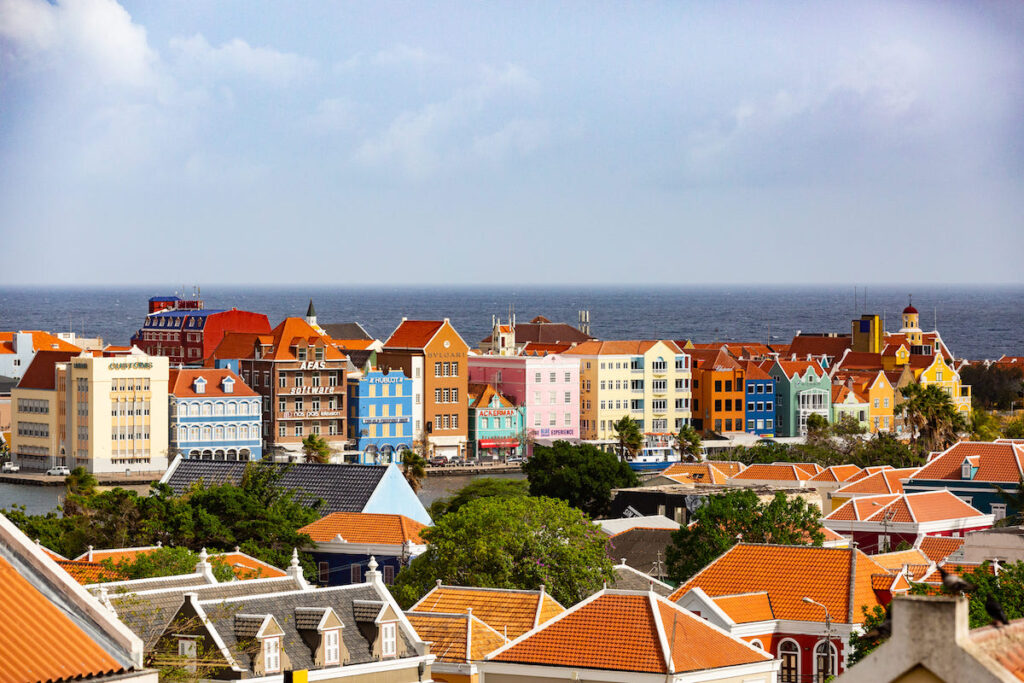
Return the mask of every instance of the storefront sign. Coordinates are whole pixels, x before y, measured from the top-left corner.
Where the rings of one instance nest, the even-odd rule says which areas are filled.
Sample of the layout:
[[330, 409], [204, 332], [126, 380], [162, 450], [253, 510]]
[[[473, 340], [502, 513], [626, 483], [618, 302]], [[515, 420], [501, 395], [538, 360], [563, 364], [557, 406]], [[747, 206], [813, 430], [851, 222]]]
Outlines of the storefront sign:
[[286, 412], [281, 414], [282, 417], [287, 419], [294, 418], [328, 418], [341, 416], [341, 411], [294, 411], [292, 412]]
[[518, 412], [514, 409], [478, 409], [478, 415], [482, 417], [503, 416], [514, 416]]
[[549, 431], [551, 436], [575, 436], [575, 430], [571, 429], [551, 429]]
[[137, 362], [113, 362], [108, 365], [108, 370], [148, 369], [152, 368], [152, 362], [135, 361]]
[[292, 387], [289, 393], [294, 395], [297, 394], [325, 394], [338, 392], [340, 394], [340, 387], [320, 386], [322, 387], [308, 386], [304, 386], [300, 387]]
[[515, 447], [519, 446], [519, 439], [482, 439], [478, 441], [479, 448], [494, 448]]
[[372, 418], [359, 418], [360, 422], [368, 424], [390, 424], [407, 423], [410, 421], [410, 417], [407, 416], [403, 417], [394, 417]]
[[325, 361], [308, 361], [300, 363], [298, 370], [310, 370], [325, 369], [326, 366]]
[[406, 378], [404, 376], [390, 375], [387, 376], [369, 377], [368, 382], [372, 384], [386, 384], [397, 383]]

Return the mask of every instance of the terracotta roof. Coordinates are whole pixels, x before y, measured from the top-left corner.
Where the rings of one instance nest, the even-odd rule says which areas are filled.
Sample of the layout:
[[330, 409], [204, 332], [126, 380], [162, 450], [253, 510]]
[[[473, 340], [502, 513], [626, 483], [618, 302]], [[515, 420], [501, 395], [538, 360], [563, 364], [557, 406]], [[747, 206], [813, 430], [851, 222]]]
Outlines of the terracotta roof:
[[516, 638], [564, 611], [563, 607], [548, 594], [538, 591], [448, 586], [440, 585], [431, 590], [412, 607], [409, 611], [434, 613], [463, 614], [471, 608], [474, 616], [482, 620], [498, 632]]
[[335, 540], [339, 534], [347, 543], [367, 543], [400, 545], [408, 541], [418, 545], [426, 543], [419, 534], [426, 525], [399, 514], [348, 512], [334, 512], [300, 529], [299, 533], [308, 534], [316, 543], [327, 543]]
[[842, 497], [846, 495], [853, 495], [899, 493], [903, 493], [903, 487], [900, 480], [909, 478], [916, 468], [902, 468], [900, 469], [885, 469], [865, 477], [856, 479], [850, 483], [838, 489], [833, 493], [833, 497]]
[[724, 349], [696, 349], [689, 352], [691, 356], [694, 368], [706, 371], [720, 370], [724, 371], [741, 369], [743, 366]]
[[515, 663], [662, 674], [706, 670], [730, 666], [769, 661], [772, 656], [733, 637], [693, 614], [651, 593], [603, 590], [578, 604], [564, 614], [489, 656], [489, 660]]
[[792, 465], [810, 475], [814, 475], [823, 471], [823, 469], [818, 463], [808, 462], [803, 463], [799, 462], [790, 463], [780, 462], [776, 462], [772, 465]]
[[837, 375], [840, 369], [847, 372], [856, 371], [864, 371], [877, 372], [883, 368], [882, 353], [877, 353], [859, 352], [849, 351], [835, 362], [833, 369], [833, 373]]
[[279, 578], [287, 576], [286, 572], [270, 564], [242, 552], [237, 551], [209, 555], [209, 560], [218, 560], [230, 566], [236, 578], [240, 580], [248, 580], [266, 578]]
[[74, 559], [77, 561], [82, 560], [97, 562], [109, 559], [116, 564], [126, 560], [131, 561], [138, 555], [151, 554], [162, 547], [158, 546], [150, 546], [126, 548], [108, 549], [97, 549], [89, 550]]
[[773, 379], [770, 374], [763, 370], [759, 364], [750, 360], [739, 363], [745, 372], [745, 380], [769, 380]]
[[80, 584], [85, 585], [110, 581], [120, 581], [129, 578], [123, 573], [107, 568], [102, 563], [77, 560], [68, 560], [60, 559], [55, 561], [76, 581]]
[[490, 406], [492, 399], [498, 397], [500, 407], [514, 408], [515, 404], [496, 390], [493, 385], [481, 383], [469, 383], [467, 390], [470, 400], [470, 408], [485, 408]]
[[368, 350], [376, 341], [372, 339], [333, 339], [335, 346], [343, 350]]
[[[79, 353], [83, 350], [75, 345], [65, 341], [48, 332], [39, 330], [26, 330], [18, 332], [31, 334], [33, 351], [38, 352], [44, 350], [61, 351]], [[14, 354], [14, 338], [17, 333], [13, 332], [0, 332], [0, 354]]]
[[60, 608], [24, 577], [4, 557], [0, 556], [0, 582], [5, 588], [3, 615], [0, 626], [0, 683], [23, 683], [27, 681], [61, 681], [122, 672], [125, 668], [95, 641]]
[[475, 616], [467, 614], [447, 614], [411, 612], [405, 614], [421, 639], [431, 643], [431, 653], [436, 655], [439, 662], [463, 663], [483, 659], [486, 655], [509, 642], [506, 638]]
[[732, 476], [732, 480], [763, 480], [786, 481], [805, 481], [810, 479], [814, 474], [794, 464], [752, 464], [737, 475]]
[[861, 468], [855, 465], [839, 465], [826, 468], [811, 478], [810, 481], [819, 482], [844, 482], [848, 481], [853, 477], [862, 472]]
[[423, 349], [444, 325], [445, 321], [433, 321], [403, 320], [400, 324], [384, 343], [384, 348]]
[[1009, 625], [999, 627], [988, 626], [977, 629], [971, 631], [969, 637], [976, 648], [996, 662], [1013, 678], [1020, 681], [1024, 681], [1024, 618], [1011, 621]]
[[[591, 340], [580, 343], [563, 353], [567, 355], [641, 355], [645, 353], [656, 344], [659, 340], [635, 340], [605, 341]], [[670, 340], [663, 340], [672, 353], [683, 353], [676, 343]]]
[[807, 371], [810, 367], [819, 378], [825, 375], [826, 373], [817, 360], [805, 361], [807, 360], [778, 360], [778, 364], [787, 377], [792, 377], [795, 373], [802, 377]]
[[839, 358], [851, 345], [852, 341], [850, 335], [825, 335], [799, 334], [794, 337], [789, 346], [788, 355], [796, 354], [798, 359], [804, 358], [809, 354], [813, 356], [826, 356], [830, 358]]
[[[984, 567], [987, 574], [995, 575], [995, 566], [991, 564], [985, 565], [982, 563], [952, 563], [948, 564], [941, 562], [939, 564], [948, 573], [954, 573], [961, 575], [973, 572]], [[927, 584], [941, 584], [943, 580], [937, 568], [919, 581]]]
[[908, 494], [900, 494], [860, 497], [849, 500], [824, 519], [829, 520], [858, 521], [880, 521], [887, 517], [889, 522], [904, 523], [923, 523], [985, 516], [983, 513], [969, 505], [947, 490], [942, 490]]
[[309, 325], [303, 318], [289, 317], [284, 320], [268, 334], [232, 332], [226, 333], [208, 360], [219, 359], [254, 358], [256, 343], [270, 347], [270, 352], [263, 355], [264, 359], [284, 361], [297, 360], [291, 346], [305, 345], [309, 347], [322, 346], [324, 350], [324, 360], [345, 360], [346, 356], [335, 344], [334, 340]]
[[921, 538], [917, 548], [932, 562], [938, 563], [943, 561], [950, 555], [957, 551], [965, 543], [965, 538], [933, 536], [927, 535]]
[[[171, 369], [169, 374], [168, 393], [176, 398], [245, 397], [256, 397], [261, 396], [249, 387], [241, 378], [229, 369], [216, 369], [212, 368], [196, 369]], [[201, 394], [196, 394], [194, 383], [201, 376], [206, 382], [205, 392]], [[227, 394], [223, 389], [223, 380], [229, 377], [234, 381], [233, 391]]]
[[917, 548], [913, 549], [872, 555], [872, 559], [879, 564], [887, 569], [896, 571], [900, 570], [907, 565], [920, 565], [929, 563], [929, 558]]
[[729, 476], [712, 462], [703, 462], [701, 463], [675, 463], [662, 472], [662, 476], [674, 477], [681, 475], [686, 482], [716, 484], [725, 484]]
[[714, 460], [709, 463], [730, 477], [734, 476], [744, 470], [746, 466], [744, 464], [737, 461], [728, 461]]
[[563, 353], [572, 348], [574, 344], [570, 343], [561, 344], [532, 342], [527, 342], [521, 350], [520, 355], [529, 356], [543, 356]]
[[728, 596], [720, 596], [712, 599], [716, 605], [721, 608], [736, 624], [771, 620], [775, 618], [767, 591], [747, 593]]
[[822, 608], [802, 602], [806, 595], [827, 606], [833, 620], [838, 623], [861, 623], [864, 619], [861, 606], [871, 607], [879, 603], [872, 587], [871, 574], [887, 573], [883, 568], [858, 549], [802, 546], [763, 545], [741, 543], [734, 546], [675, 591], [669, 598], [676, 601], [694, 587], [699, 587], [711, 597], [761, 591], [767, 591], [776, 618], [801, 621], [823, 622], [825, 618]]
[[828, 528], [823, 526], [821, 530], [824, 536], [823, 543], [833, 543], [841, 541], [848, 541], [848, 538]]
[[59, 363], [65, 363], [82, 353], [78, 351], [61, 351], [41, 350], [36, 353], [18, 384], [19, 388], [50, 390], [55, 389], [55, 365]]
[[934, 457], [926, 464], [912, 474], [909, 478], [916, 480], [961, 480], [961, 468], [963, 461], [969, 457], [979, 457], [979, 467], [971, 480], [978, 481], [1009, 483], [1018, 483], [1024, 475], [1024, 447], [1010, 443], [973, 442], [966, 441], [956, 443], [948, 449]]

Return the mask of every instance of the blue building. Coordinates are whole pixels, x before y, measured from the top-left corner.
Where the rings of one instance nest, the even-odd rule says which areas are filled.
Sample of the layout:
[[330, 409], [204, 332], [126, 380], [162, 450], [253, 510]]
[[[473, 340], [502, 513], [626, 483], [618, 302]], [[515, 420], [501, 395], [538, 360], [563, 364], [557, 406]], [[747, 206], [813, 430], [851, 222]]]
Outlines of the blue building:
[[[992, 442], [958, 442], [943, 452], [932, 456], [929, 462], [903, 480], [903, 489], [906, 494], [940, 490], [948, 490], [965, 502], [985, 514], [993, 514], [996, 522], [1021, 511], [1012, 504], [1020, 497], [1022, 474], [1024, 467], [1024, 446], [1009, 439]], [[1007, 496], [1000, 495], [998, 487], [1003, 490]]]
[[386, 373], [368, 366], [361, 370], [350, 373], [348, 379], [349, 436], [359, 454], [359, 463], [367, 465], [397, 463], [403, 450], [412, 449], [414, 445], [414, 437], [412, 427], [413, 399], [412, 380], [400, 370], [394, 369]]
[[177, 455], [192, 459], [242, 461], [262, 459], [261, 414], [261, 398], [232, 371], [224, 368], [179, 369], [170, 370], [169, 384], [169, 450], [171, 458]]
[[495, 460], [524, 454], [521, 438], [525, 428], [524, 408], [517, 406], [510, 400], [501, 394], [490, 384], [470, 383], [468, 391], [470, 400], [469, 419], [468, 453], [470, 458]]
[[765, 437], [774, 436], [776, 432], [775, 393], [775, 379], [756, 363], [751, 361], [741, 363], [745, 370], [745, 432]]

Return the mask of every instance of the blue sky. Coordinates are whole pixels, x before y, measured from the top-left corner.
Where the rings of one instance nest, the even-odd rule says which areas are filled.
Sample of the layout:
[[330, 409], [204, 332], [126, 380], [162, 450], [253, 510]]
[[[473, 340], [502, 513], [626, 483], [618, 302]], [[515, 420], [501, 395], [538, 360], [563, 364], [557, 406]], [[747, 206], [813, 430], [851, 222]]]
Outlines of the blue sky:
[[0, 0], [0, 283], [532, 283], [736, 283], [1021, 282], [1024, 211], [1024, 4], [940, 2], [700, 3], [498, 2], [461, 3], [151, 2]]

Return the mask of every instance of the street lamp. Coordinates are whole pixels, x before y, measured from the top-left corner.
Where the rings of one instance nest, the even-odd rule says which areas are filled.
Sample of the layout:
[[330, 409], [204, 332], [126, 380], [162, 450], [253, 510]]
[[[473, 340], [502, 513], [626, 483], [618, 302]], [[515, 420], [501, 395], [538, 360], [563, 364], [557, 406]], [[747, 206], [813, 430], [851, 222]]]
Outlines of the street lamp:
[[[801, 600], [806, 603], [816, 605], [822, 608], [825, 612], [826, 652], [826, 673], [819, 672], [818, 680], [824, 682], [827, 676], [833, 675], [833, 670], [831, 653], [832, 645], [832, 624], [830, 614], [827, 607], [823, 604], [805, 596]], [[815, 659], [817, 654], [815, 651]]]

